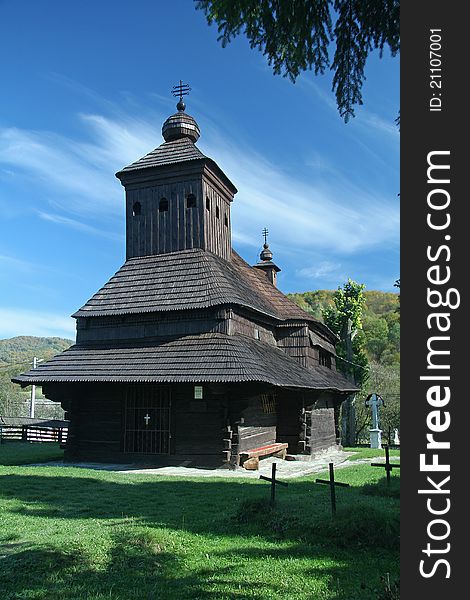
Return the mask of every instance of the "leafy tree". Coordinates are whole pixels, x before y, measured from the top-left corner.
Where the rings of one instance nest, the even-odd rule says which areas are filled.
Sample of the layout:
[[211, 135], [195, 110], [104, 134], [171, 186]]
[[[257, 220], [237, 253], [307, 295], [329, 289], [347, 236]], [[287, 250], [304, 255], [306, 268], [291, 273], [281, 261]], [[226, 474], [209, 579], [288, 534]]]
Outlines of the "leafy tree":
[[[399, 279], [397, 279], [394, 284], [394, 287], [397, 287], [400, 291], [401, 285], [401, 280]], [[399, 303], [397, 308], [397, 312], [400, 312], [400, 293], [398, 296], [398, 301]]]
[[[334, 307], [326, 306], [323, 312], [323, 317], [326, 325], [339, 336], [341, 341], [336, 348], [337, 356], [344, 359], [339, 361], [339, 368], [356, 383], [361, 385], [366, 381], [368, 360], [364, 348], [364, 336], [362, 330], [362, 316], [365, 300], [363, 291], [365, 286], [349, 280], [333, 294]], [[355, 422], [354, 393], [344, 401], [341, 407], [341, 419], [342, 441], [343, 445], [354, 445], [356, 440]]]
[[[329, 67], [334, 71], [332, 89], [335, 94], [339, 112], [346, 122], [354, 115], [354, 106], [362, 104], [362, 86], [365, 79], [364, 70], [368, 55], [375, 49], [379, 49], [381, 57], [385, 46], [389, 47], [392, 57], [399, 53], [400, 43], [399, 18], [399, 0], [196, 0], [196, 8], [204, 11], [208, 24], [217, 23], [220, 41], [224, 47], [235, 37], [242, 33], [248, 38], [251, 48], [256, 48], [263, 52], [275, 74], [281, 74], [295, 82], [300, 73], [312, 69], [316, 75], [323, 74]], [[330, 42], [334, 47], [333, 60], [329, 56]]]
[[[362, 327], [362, 315], [365, 303], [364, 290], [364, 285], [350, 279], [333, 294], [334, 306], [326, 306], [323, 312], [323, 318], [326, 325], [339, 336], [341, 341], [336, 348], [337, 355], [346, 360], [338, 362], [340, 369], [353, 378], [356, 383], [361, 384], [367, 379], [367, 371], [368, 361], [365, 349], [365, 339]], [[350, 337], [348, 333], [348, 327], [350, 327]], [[350, 342], [352, 347], [347, 349]]]
[[374, 360], [379, 361], [383, 353], [387, 348], [389, 344], [389, 328], [386, 318], [367, 316], [364, 319], [364, 331], [366, 339], [366, 343], [365, 345], [368, 356]]

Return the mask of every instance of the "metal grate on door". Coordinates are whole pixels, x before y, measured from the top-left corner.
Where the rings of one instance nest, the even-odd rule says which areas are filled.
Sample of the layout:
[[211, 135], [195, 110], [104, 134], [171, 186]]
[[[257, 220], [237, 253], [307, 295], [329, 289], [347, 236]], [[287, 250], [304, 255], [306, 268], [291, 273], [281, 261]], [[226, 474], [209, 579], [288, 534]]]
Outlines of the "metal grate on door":
[[131, 386], [127, 389], [125, 403], [124, 442], [124, 452], [133, 453], [158, 454], [169, 454], [170, 448], [170, 410], [171, 404], [170, 387], [140, 386]]

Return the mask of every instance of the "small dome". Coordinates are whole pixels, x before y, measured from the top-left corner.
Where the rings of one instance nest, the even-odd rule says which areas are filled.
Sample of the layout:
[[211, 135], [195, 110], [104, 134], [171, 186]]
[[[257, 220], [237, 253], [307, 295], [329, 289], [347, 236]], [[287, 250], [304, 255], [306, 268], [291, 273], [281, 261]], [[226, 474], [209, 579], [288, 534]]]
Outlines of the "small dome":
[[172, 141], [186, 137], [195, 143], [200, 136], [200, 130], [198, 125], [194, 118], [184, 112], [185, 105], [182, 101], [177, 104], [178, 112], [169, 117], [164, 123], [162, 129], [162, 134], [166, 142]]
[[269, 246], [266, 242], [263, 246], [263, 249], [261, 253], [260, 252], [260, 257], [262, 261], [271, 261], [273, 257], [273, 253], [272, 252], [269, 248]]

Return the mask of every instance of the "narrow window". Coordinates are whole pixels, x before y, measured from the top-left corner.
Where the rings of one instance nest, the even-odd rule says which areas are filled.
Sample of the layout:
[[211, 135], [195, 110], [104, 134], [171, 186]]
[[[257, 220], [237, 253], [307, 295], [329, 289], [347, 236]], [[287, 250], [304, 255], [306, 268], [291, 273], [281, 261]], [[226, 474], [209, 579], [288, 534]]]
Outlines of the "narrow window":
[[268, 414], [276, 414], [276, 396], [272, 394], [261, 394], [261, 400], [263, 413]]
[[210, 201], [209, 197], [206, 197], [206, 208], [209, 212], [210, 210]]
[[326, 367], [331, 369], [332, 367], [331, 357], [330, 353], [320, 348], [319, 351], [319, 364]]
[[193, 194], [189, 194], [187, 197], [187, 208], [192, 208], [196, 207], [196, 198]]
[[162, 198], [159, 203], [159, 211], [160, 213], [169, 211], [168, 210], [168, 201], [166, 198]]
[[226, 227], [228, 227], [228, 218], [226, 214], [224, 217], [224, 222]]
[[133, 213], [132, 213], [134, 217], [140, 215], [141, 213], [141, 205], [139, 202], [135, 202], [133, 206]]
[[219, 208], [220, 207], [216, 206], [216, 217], [219, 218], [220, 214]]

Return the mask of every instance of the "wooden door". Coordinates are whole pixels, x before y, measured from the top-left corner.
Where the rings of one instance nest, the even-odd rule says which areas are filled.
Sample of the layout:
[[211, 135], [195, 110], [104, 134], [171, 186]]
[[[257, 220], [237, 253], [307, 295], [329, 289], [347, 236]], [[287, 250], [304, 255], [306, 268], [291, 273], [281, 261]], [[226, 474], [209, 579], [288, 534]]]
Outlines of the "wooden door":
[[170, 419], [171, 397], [169, 387], [141, 386], [136, 385], [128, 388], [125, 401], [124, 422], [124, 452], [131, 453], [158, 454], [170, 454]]

